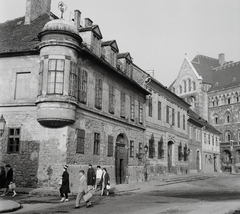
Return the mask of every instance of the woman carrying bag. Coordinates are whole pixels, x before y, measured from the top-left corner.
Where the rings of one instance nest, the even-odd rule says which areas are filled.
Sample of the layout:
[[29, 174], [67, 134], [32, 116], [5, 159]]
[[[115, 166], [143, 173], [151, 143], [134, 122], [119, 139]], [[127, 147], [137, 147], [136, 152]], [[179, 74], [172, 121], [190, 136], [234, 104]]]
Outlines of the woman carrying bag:
[[6, 170], [6, 177], [5, 188], [4, 193], [0, 196], [4, 196], [8, 194], [9, 190], [9, 189], [13, 191], [13, 193], [12, 197], [15, 197], [17, 194], [15, 190], [16, 186], [14, 182], [13, 184], [13, 170], [9, 164], [8, 164], [5, 166]]
[[106, 195], [109, 195], [109, 191], [108, 191], [110, 188], [110, 177], [106, 169], [107, 168], [103, 168], [103, 173], [101, 178], [101, 182], [100, 182], [102, 185], [102, 190], [101, 195], [102, 195], [104, 194], [104, 190], [106, 190], [107, 194], [106, 192]]

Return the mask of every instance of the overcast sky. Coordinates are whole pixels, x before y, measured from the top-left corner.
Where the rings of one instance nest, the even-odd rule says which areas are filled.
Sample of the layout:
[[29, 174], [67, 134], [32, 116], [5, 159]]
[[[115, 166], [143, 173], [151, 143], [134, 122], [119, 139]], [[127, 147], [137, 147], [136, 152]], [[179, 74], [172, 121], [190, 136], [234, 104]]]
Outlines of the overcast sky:
[[[218, 53], [225, 53], [225, 60], [240, 61], [240, 0], [67, 0], [63, 0], [67, 7], [64, 17], [67, 21], [71, 17], [70, 12], [79, 9], [82, 13], [82, 19], [89, 18], [93, 20], [94, 24], [98, 24], [103, 36], [103, 40], [109, 40], [116, 39], [120, 52], [130, 52], [134, 62], [136, 64], [144, 70], [154, 70], [154, 76], [164, 85], [169, 86], [177, 76], [186, 53], [191, 61], [197, 53], [218, 59]], [[25, 6], [26, 0], [1, 0], [0, 13], [0, 23], [25, 15]], [[60, 12], [57, 7], [59, 0], [52, 0], [51, 10], [55, 15], [60, 16]]]

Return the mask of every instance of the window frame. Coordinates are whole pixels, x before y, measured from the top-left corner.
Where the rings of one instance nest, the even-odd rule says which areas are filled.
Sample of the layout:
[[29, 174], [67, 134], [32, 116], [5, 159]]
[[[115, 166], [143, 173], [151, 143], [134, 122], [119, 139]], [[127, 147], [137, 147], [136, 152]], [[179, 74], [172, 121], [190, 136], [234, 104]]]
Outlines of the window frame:
[[120, 109], [120, 117], [125, 118], [126, 116], [126, 96], [125, 92], [121, 91], [120, 98], [120, 106], [121, 104]]
[[131, 121], [134, 121], [135, 115], [135, 100], [131, 95], [130, 100], [130, 117]]
[[162, 118], [162, 114], [161, 116], [162, 110], [162, 105], [161, 101], [158, 101], [158, 120], [161, 120]]
[[114, 114], [115, 112], [115, 107], [114, 103], [115, 97], [115, 89], [113, 85], [109, 85], [109, 113]]
[[[8, 139], [7, 153], [10, 154], [19, 154], [20, 152], [20, 146], [21, 140], [20, 142], [21, 132], [21, 128], [19, 127], [12, 127], [14, 128], [9, 128]], [[13, 130], [13, 135], [11, 135], [11, 130]], [[13, 139], [13, 143], [9, 142], [12, 141], [9, 139]], [[10, 150], [11, 146], [12, 143], [12, 150]], [[16, 139], [18, 139], [18, 142], [16, 142]], [[19, 130], [18, 133], [17, 135], [17, 130]]]
[[134, 156], [134, 141], [132, 140], [130, 140], [130, 157], [133, 158]]
[[143, 104], [140, 100], [139, 103], [139, 124], [143, 124]]
[[114, 140], [112, 135], [108, 135], [108, 150], [107, 155], [108, 157], [112, 157], [113, 155], [113, 144]]
[[88, 72], [84, 69], [78, 68], [78, 101], [84, 104], [88, 103], [87, 102], [87, 96], [88, 80]]
[[78, 80], [77, 63], [76, 63], [72, 61], [70, 61], [70, 65], [69, 80], [69, 96], [77, 98], [78, 88]]
[[76, 153], [79, 154], [84, 154], [85, 146], [85, 130], [81, 129], [77, 129], [77, 138]]
[[40, 64], [38, 65], [40, 65], [39, 70], [39, 75], [38, 90], [38, 96], [42, 95], [43, 80], [44, 65], [44, 60], [40, 60]]
[[[64, 78], [65, 64], [65, 60], [63, 59], [49, 59], [48, 62], [48, 67], [47, 84], [47, 94], [51, 95], [54, 94], [58, 94], [62, 95], [63, 94], [64, 84]], [[61, 61], [63, 62], [63, 66], [62, 70], [57, 70], [58, 65], [57, 61]], [[62, 75], [62, 80], [63, 81], [59, 82], [56, 81], [57, 77], [57, 73], [61, 73]], [[50, 70], [50, 61], [55, 61], [55, 68], [54, 70]], [[56, 92], [56, 87], [57, 83], [60, 84], [61, 84], [61, 92]], [[49, 78], [49, 74], [53, 73], [54, 73], [54, 82], [49, 82], [50, 78], [51, 79], [51, 74], [50, 77]], [[50, 84], [53, 84], [54, 88], [53, 86], [53, 91], [50, 91]]]
[[93, 155], [100, 155], [100, 142], [101, 138], [99, 137], [101, 137], [99, 132], [94, 132], [94, 142]]
[[102, 109], [102, 105], [103, 89], [103, 83], [102, 78], [96, 77], [95, 80], [95, 108], [96, 108], [100, 110]]

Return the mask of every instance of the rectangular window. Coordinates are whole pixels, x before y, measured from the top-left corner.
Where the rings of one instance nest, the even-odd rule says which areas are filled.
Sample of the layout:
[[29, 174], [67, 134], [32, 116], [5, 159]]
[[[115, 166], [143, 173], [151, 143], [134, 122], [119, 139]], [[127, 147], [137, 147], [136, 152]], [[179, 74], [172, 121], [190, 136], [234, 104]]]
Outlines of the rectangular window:
[[64, 74], [65, 61], [61, 59], [49, 59], [48, 70], [48, 86], [47, 90], [48, 94], [62, 94], [63, 92]]
[[143, 104], [140, 100], [139, 102], [139, 123], [142, 124], [143, 124]]
[[29, 99], [30, 96], [31, 98], [30, 82], [31, 76], [31, 72], [23, 72], [19, 73], [16, 73], [16, 78], [15, 99]]
[[180, 128], [180, 112], [178, 110], [178, 128]]
[[70, 68], [69, 83], [69, 96], [76, 97], [77, 97], [77, 67], [76, 69], [77, 65], [77, 64], [71, 61], [70, 64]]
[[131, 120], [134, 121], [135, 115], [135, 99], [132, 97], [130, 97], [131, 106], [130, 107], [130, 112]]
[[102, 79], [98, 78], [96, 78], [95, 89], [95, 107], [99, 109], [102, 109], [102, 86], [103, 82], [102, 84]]
[[38, 95], [42, 95], [42, 91], [43, 77], [44, 63], [44, 62], [42, 59], [40, 62], [39, 76], [38, 91]]
[[192, 139], [192, 127], [189, 127], [189, 138]]
[[139, 142], [139, 154], [142, 154], [143, 151], [142, 142]]
[[109, 86], [109, 113], [114, 114], [115, 110], [114, 102], [115, 96], [114, 90], [114, 86], [110, 85]]
[[155, 145], [153, 144], [155, 144], [153, 136], [149, 141], [149, 158], [154, 158], [155, 156]]
[[110, 136], [109, 134], [108, 139], [108, 156], [113, 156], [113, 136]]
[[175, 109], [172, 108], [172, 125], [175, 125]]
[[212, 145], [214, 145], [214, 136], [212, 136]]
[[10, 128], [9, 131], [8, 147], [8, 153], [19, 153], [20, 149], [20, 128]]
[[151, 95], [148, 101], [148, 106], [149, 110], [148, 114], [149, 112], [148, 116], [149, 114], [149, 117], [152, 117], [153, 106], [152, 105], [152, 95]]
[[94, 133], [94, 155], [99, 155], [100, 153], [100, 133]]
[[79, 153], [84, 154], [84, 150], [85, 138], [85, 130], [77, 129], [77, 147], [76, 152]]
[[78, 84], [79, 84], [78, 87], [78, 100], [82, 103], [86, 104], [87, 100], [87, 78], [88, 74], [86, 70], [81, 70], [79, 67], [78, 70], [78, 79], [79, 77]]
[[126, 114], [125, 107], [126, 109], [126, 97], [125, 93], [121, 91], [121, 109], [120, 116], [124, 118], [125, 118]]
[[130, 141], [130, 157], [134, 157], [134, 141]]
[[164, 157], [163, 143], [163, 138], [161, 137], [160, 141], [158, 143], [158, 159], [163, 159]]
[[183, 115], [183, 130], [185, 130], [185, 115]]
[[207, 143], [206, 133], [204, 133], [204, 143]]
[[170, 108], [167, 104], [166, 109], [166, 122], [169, 123], [169, 108]]
[[158, 120], [161, 120], [161, 114], [162, 108], [161, 103], [162, 102], [158, 101]]

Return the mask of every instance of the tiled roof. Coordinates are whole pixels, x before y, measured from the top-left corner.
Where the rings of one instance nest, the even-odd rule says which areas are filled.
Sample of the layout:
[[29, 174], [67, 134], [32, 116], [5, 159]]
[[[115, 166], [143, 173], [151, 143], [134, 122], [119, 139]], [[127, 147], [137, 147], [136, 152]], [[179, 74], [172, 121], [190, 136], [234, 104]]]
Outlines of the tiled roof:
[[0, 24], [0, 53], [13, 52], [26, 51], [30, 51], [35, 50], [36, 47], [39, 43], [38, 35], [41, 31], [44, 26], [50, 19], [49, 15], [45, 14], [36, 19], [29, 25], [24, 25], [25, 17], [16, 18], [16, 19], [8, 21], [5, 22]]
[[200, 76], [202, 76], [204, 84], [205, 83], [207, 83], [212, 84], [213, 80], [212, 73], [212, 69], [217, 67], [221, 66], [218, 60], [218, 59], [213, 58], [205, 56], [199, 54], [192, 60], [192, 64]]
[[212, 86], [209, 91], [212, 91], [226, 88], [234, 86], [240, 84], [240, 60], [239, 62], [224, 64], [223, 66], [213, 69], [213, 81], [214, 79]]
[[129, 54], [129, 52], [125, 52], [127, 53], [119, 53], [117, 57], [118, 58], [126, 58]]
[[104, 41], [100, 44], [103, 46], [108, 46], [112, 44], [115, 40], [111, 40], [109, 41]]
[[219, 131], [207, 122], [208, 121], [200, 117], [197, 113], [190, 109], [188, 111], [189, 119], [191, 119], [198, 123], [200, 126], [205, 127], [205, 129], [209, 131], [217, 134], [221, 134], [221, 132]]

